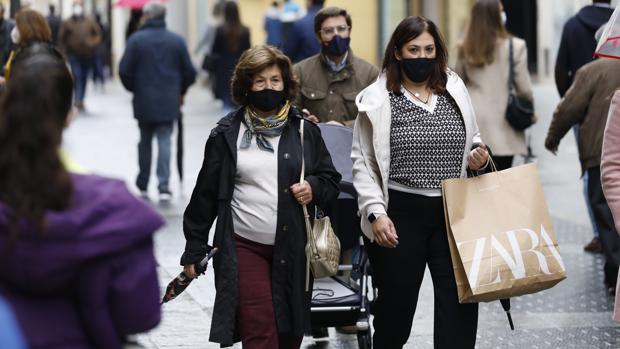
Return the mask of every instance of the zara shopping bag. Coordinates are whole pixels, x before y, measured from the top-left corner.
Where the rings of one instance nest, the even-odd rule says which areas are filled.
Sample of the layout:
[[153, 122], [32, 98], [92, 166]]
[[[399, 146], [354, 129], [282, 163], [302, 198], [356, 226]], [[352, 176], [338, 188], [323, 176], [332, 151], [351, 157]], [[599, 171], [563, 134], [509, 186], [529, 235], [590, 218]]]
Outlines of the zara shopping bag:
[[451, 255], [458, 290], [459, 302], [485, 302], [538, 292], [552, 287], [566, 277], [565, 266], [559, 251], [556, 237], [540, 183], [535, 164], [528, 164], [494, 172], [471, 178], [443, 180], [442, 187], [445, 216]]

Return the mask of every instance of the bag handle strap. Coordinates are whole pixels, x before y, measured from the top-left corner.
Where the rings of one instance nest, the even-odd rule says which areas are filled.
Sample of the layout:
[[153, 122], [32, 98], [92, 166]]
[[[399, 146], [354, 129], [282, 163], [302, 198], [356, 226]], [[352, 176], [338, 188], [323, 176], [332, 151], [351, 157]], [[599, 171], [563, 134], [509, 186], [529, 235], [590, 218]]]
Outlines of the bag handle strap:
[[[310, 222], [308, 210], [306, 205], [302, 203], [302, 207], [306, 229], [307, 237], [307, 242], [310, 246], [313, 253], [318, 254]], [[301, 155], [302, 163], [299, 183], [302, 184], [304, 183], [305, 169], [304, 134], [304, 126], [305, 122], [302, 117], [300, 124], [299, 129], [301, 144]], [[310, 255], [306, 255], [306, 276], [305, 291], [308, 292], [309, 290], [310, 258]]]
[[514, 69], [513, 44], [513, 40], [511, 36], [508, 40], [509, 40], [509, 72], [508, 87], [509, 91], [513, 90], [514, 88], [516, 91], [515, 74]]

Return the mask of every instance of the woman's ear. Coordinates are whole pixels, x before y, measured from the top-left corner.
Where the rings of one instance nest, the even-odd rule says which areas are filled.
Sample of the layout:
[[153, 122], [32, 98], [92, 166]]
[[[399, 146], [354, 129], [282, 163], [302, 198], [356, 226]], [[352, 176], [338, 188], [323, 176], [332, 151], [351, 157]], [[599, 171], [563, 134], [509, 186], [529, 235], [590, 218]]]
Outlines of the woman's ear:
[[402, 56], [399, 51], [397, 47], [394, 47], [394, 55], [397, 61], [401, 61], [402, 60]]

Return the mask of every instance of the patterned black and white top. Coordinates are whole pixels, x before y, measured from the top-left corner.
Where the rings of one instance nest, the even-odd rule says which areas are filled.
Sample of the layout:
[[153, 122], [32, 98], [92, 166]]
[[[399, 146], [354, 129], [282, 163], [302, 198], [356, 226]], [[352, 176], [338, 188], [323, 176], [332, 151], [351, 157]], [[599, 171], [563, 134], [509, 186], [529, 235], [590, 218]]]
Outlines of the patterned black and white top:
[[435, 106], [433, 110], [418, 105], [403, 94], [399, 95], [390, 93], [390, 104], [392, 113], [390, 142], [391, 152], [390, 171], [389, 180], [409, 188], [428, 189], [436, 189], [441, 188], [441, 180], [460, 177], [466, 138], [466, 133], [463, 119], [459, 109], [452, 97], [445, 92], [435, 97]]

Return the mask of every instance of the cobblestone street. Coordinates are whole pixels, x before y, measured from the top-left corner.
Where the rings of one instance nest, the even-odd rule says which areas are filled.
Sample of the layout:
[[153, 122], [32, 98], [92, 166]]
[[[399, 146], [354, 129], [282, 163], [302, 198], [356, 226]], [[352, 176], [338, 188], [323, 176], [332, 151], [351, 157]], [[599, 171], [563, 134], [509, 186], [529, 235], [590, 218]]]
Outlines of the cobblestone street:
[[[568, 277], [554, 288], [537, 294], [513, 299], [513, 318], [517, 330], [511, 331], [499, 302], [481, 304], [477, 348], [576, 348], [620, 348], [620, 327], [611, 320], [613, 301], [604, 288], [602, 255], [583, 252], [583, 245], [592, 239], [592, 232], [585, 209], [574, 137], [570, 133], [562, 140], [557, 157], [544, 150], [543, 143], [552, 112], [559, 98], [551, 82], [535, 85], [536, 110], [540, 120], [531, 131], [532, 146], [537, 158], [538, 167], [559, 242], [560, 250], [566, 264]], [[117, 82], [109, 82], [105, 92], [89, 90], [86, 99], [87, 112], [79, 116], [65, 133], [64, 147], [76, 162], [97, 173], [125, 179], [130, 190], [137, 192], [134, 182], [138, 169], [137, 158], [138, 126], [132, 116], [131, 97]], [[190, 89], [184, 109], [185, 141], [185, 177], [182, 187], [175, 170], [171, 179], [174, 198], [170, 204], [163, 206], [157, 202], [155, 178], [151, 177], [150, 192], [153, 204], [167, 220], [167, 225], [156, 234], [156, 252], [162, 289], [180, 271], [179, 258], [183, 250], [182, 214], [196, 179], [207, 137], [222, 113], [204, 87], [196, 85]], [[163, 321], [157, 329], [137, 337], [140, 344], [147, 348], [220, 348], [216, 344], [208, 342], [214, 295], [212, 271], [209, 267], [207, 274], [196, 281], [176, 300], [163, 306]], [[411, 336], [406, 348], [433, 348], [433, 295], [431, 278], [428, 274], [424, 280]], [[304, 340], [302, 348], [357, 348], [356, 335], [343, 335], [330, 328], [330, 338], [318, 342], [308, 336]]]

